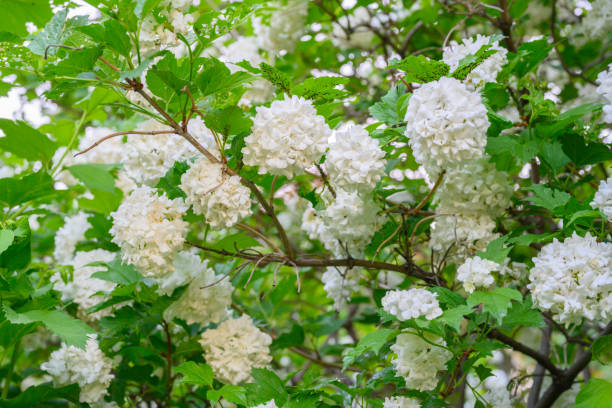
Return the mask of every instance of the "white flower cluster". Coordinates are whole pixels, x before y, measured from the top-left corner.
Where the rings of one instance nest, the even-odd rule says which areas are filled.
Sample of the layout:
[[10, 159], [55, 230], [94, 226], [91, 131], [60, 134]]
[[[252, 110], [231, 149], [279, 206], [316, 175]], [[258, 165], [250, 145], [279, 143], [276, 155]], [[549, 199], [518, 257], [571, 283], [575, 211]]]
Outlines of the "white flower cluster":
[[575, 29], [576, 33], [581, 34], [590, 39], [606, 38], [609, 34], [609, 28], [612, 24], [612, 0], [594, 0], [590, 5], [590, 9], [582, 20], [581, 25], [576, 25]]
[[193, 16], [187, 13], [189, 7], [191, 6], [192, 2], [188, 0], [164, 0], [158, 5], [162, 7], [160, 14], [167, 19], [170, 29], [165, 25], [157, 22], [156, 18], [152, 15], [147, 16], [143, 21], [140, 31], [139, 41], [140, 43], [140, 51], [143, 55], [148, 56], [163, 49], [167, 49], [180, 56], [184, 55], [187, 51], [185, 46], [177, 35], [180, 34], [187, 36], [194, 21]]
[[[158, 134], [156, 135], [129, 135], [125, 145], [122, 159], [123, 167], [127, 175], [137, 183], [151, 186], [155, 186], [159, 180], [173, 166], [176, 161], [185, 161], [197, 155], [197, 150], [182, 137], [172, 134]], [[214, 139], [211, 132], [207, 129], [199, 118], [193, 118], [187, 127], [191, 135], [195, 138], [206, 148], [215, 151]], [[154, 120], [150, 119], [139, 124], [137, 131], [159, 131], [168, 130], [168, 127]]]
[[101, 402], [113, 377], [111, 373], [112, 367], [112, 360], [104, 355], [99, 348], [98, 343], [95, 339], [90, 337], [87, 341], [85, 350], [72, 346], [67, 346], [63, 343], [60, 349], [51, 353], [50, 360], [41, 365], [41, 369], [48, 372], [53, 378], [54, 382], [57, 386], [63, 386], [75, 383], [79, 385], [81, 391], [79, 400], [82, 402], [91, 403]]
[[598, 243], [595, 238], [588, 234], [583, 238], [574, 232], [573, 236], [560, 242], [556, 239], [551, 243], [543, 247], [537, 257], [533, 258], [534, 267], [530, 270], [528, 287], [531, 291], [534, 303], [540, 309], [550, 311], [555, 319], [561, 323], [568, 324], [580, 322], [582, 318], [598, 321], [608, 321], [612, 315], [612, 243]]
[[72, 216], [66, 217], [64, 220], [64, 225], [58, 229], [54, 239], [54, 257], [59, 264], [68, 264], [73, 257], [74, 252], [76, 248], [77, 243], [84, 240], [86, 231], [91, 227], [87, 219], [89, 215], [83, 212], [80, 212]]
[[154, 278], [158, 285], [157, 292], [161, 295], [166, 295], [170, 296], [176, 288], [186, 285], [199, 276], [206, 268], [206, 264], [202, 262], [200, 258], [196, 254], [185, 251], [178, 252], [173, 261], [173, 269], [165, 274]]
[[343, 306], [353, 293], [359, 289], [359, 277], [361, 268], [356, 268], [350, 269], [346, 268], [342, 268], [342, 273], [338, 268], [332, 267], [328, 267], [321, 277], [328, 298], [332, 299], [334, 302], [334, 307], [338, 309]]
[[286, 5], [276, 4], [276, 10], [269, 16], [269, 20], [267, 24], [259, 17], [253, 19], [253, 30], [258, 41], [259, 47], [272, 53], [276, 54], [284, 50], [290, 52], [294, 50], [304, 31], [304, 26], [308, 10], [308, 0], [289, 0]]
[[174, 269], [172, 262], [176, 254], [181, 248], [188, 230], [188, 223], [181, 219], [187, 209], [181, 198], [171, 200], [164, 194], [158, 195], [155, 189], [146, 186], [142, 186], [134, 190], [111, 215], [113, 222], [110, 232], [113, 237], [112, 241], [121, 248], [123, 261], [135, 265], [145, 277], [156, 277], [164, 275]]
[[602, 119], [608, 123], [612, 123], [612, 64], [610, 64], [607, 69], [599, 73], [597, 78], [597, 82], [598, 86], [596, 90], [598, 94], [602, 96], [607, 102], [603, 109], [604, 114]]
[[186, 194], [186, 204], [192, 206], [195, 213], [204, 215], [207, 221], [213, 229], [226, 228], [230, 227], [251, 214], [250, 190], [242, 184], [239, 176], [235, 175], [231, 176], [224, 172], [222, 163], [212, 163], [208, 158], [202, 157], [193, 163], [189, 169], [182, 175], [180, 187]]
[[97, 292], [110, 292], [115, 288], [115, 283], [91, 277], [91, 275], [96, 272], [105, 270], [105, 268], [100, 266], [85, 266], [94, 262], [110, 262], [115, 258], [115, 254], [106, 250], [98, 249], [85, 252], [78, 252], [70, 262], [74, 269], [72, 282], [64, 282], [58, 272], [51, 279], [54, 283], [54, 289], [62, 293], [62, 301], [73, 300], [79, 307], [78, 311], [79, 317], [90, 320], [98, 320], [111, 313], [110, 307], [88, 315], [87, 310], [99, 303], [103, 300], [103, 296], [98, 295], [94, 296]]
[[286, 96], [284, 100], [273, 101], [270, 107], [260, 107], [256, 108], [257, 113], [253, 120], [252, 133], [244, 139], [246, 146], [242, 149], [245, 164], [259, 167], [259, 174], [268, 173], [290, 177], [304, 172], [306, 168], [319, 161], [327, 147], [331, 131], [324, 118], [318, 115], [311, 102], [295, 95], [290, 98]]
[[338, 47], [345, 48], [358, 48], [367, 49], [370, 47], [375, 35], [371, 29], [367, 25], [373, 22], [373, 18], [366, 7], [361, 6], [353, 10], [352, 14], [344, 14], [333, 24], [332, 31], [332, 40]]
[[429, 333], [424, 334], [428, 341], [426, 341], [414, 333], [406, 332], [398, 335], [395, 343], [390, 349], [398, 356], [392, 362], [398, 374], [404, 378], [406, 383], [407, 388], [422, 391], [426, 391], [434, 389], [438, 381], [437, 376], [438, 371], [445, 369], [447, 361], [452, 357], [452, 353], [444, 348], [438, 346], [446, 346], [445, 341], [437, 336]]
[[231, 303], [231, 296], [233, 289], [230, 281], [216, 275], [213, 269], [207, 266], [207, 261], [201, 261], [197, 255], [183, 252], [181, 263], [174, 262], [175, 267], [182, 267], [190, 269], [190, 275], [195, 277], [179, 299], [168, 307], [164, 313], [165, 320], [171, 320], [175, 317], [185, 320], [188, 324], [199, 323], [203, 325], [221, 322], [227, 315], [228, 307]]
[[325, 165], [334, 184], [345, 190], [371, 191], [384, 174], [385, 162], [385, 153], [379, 146], [378, 141], [372, 138], [364, 127], [358, 125], [349, 127], [342, 131], [335, 132], [335, 141], [331, 143], [326, 158]]
[[205, 352], [206, 362], [212, 367], [217, 379], [223, 382], [236, 385], [250, 380], [252, 368], [264, 368], [271, 362], [272, 358], [269, 352], [269, 346], [273, 340], [269, 335], [259, 330], [253, 323], [250, 317], [243, 314], [240, 318], [226, 320], [215, 329], [206, 330], [199, 341]]
[[421, 403], [417, 400], [412, 398], [400, 396], [389, 397], [385, 398], [383, 405], [383, 408], [421, 408]]
[[612, 221], [612, 176], [606, 180], [601, 180], [599, 186], [598, 190], [593, 199], [591, 203], [591, 207], [599, 209], [606, 216], [609, 221]]
[[405, 117], [407, 124], [405, 133], [408, 138], [416, 160], [419, 164], [423, 165], [430, 175], [435, 177], [441, 170], [449, 166], [477, 159], [483, 155], [486, 142], [486, 132], [489, 126], [489, 122], [486, 109], [479, 93], [470, 90], [461, 82], [453, 78], [442, 77], [440, 80], [428, 83], [415, 90], [409, 101]]
[[253, 408], [278, 408], [274, 400], [271, 400], [265, 403], [254, 406]]
[[476, 54], [484, 45], [491, 44], [490, 50], [495, 50], [496, 52], [481, 63], [467, 75], [464, 81], [469, 86], [474, 88], [479, 87], [483, 87], [488, 82], [495, 82], [498, 74], [501, 70], [502, 66], [507, 63], [507, 50], [499, 45], [499, 41], [491, 42], [490, 37], [484, 36], [479, 34], [474, 38], [464, 38], [461, 44], [451, 40], [451, 44], [443, 49], [443, 61], [450, 66], [451, 72], [455, 70], [459, 65], [461, 60], [470, 55]]
[[506, 173], [496, 170], [495, 164], [489, 162], [489, 158], [486, 156], [478, 160], [468, 162], [455, 166], [449, 167], [440, 187], [437, 191], [435, 199], [439, 202], [437, 209], [438, 213], [456, 213], [477, 215], [486, 214], [494, 218], [502, 214], [506, 208], [510, 206], [510, 198], [513, 192]]
[[400, 321], [404, 321], [424, 315], [427, 320], [431, 320], [441, 315], [442, 313], [436, 293], [432, 293], [425, 289], [414, 288], [407, 290], [398, 290], [388, 291], [381, 300], [383, 308], [386, 312], [396, 316]]
[[457, 274], [456, 279], [463, 283], [464, 290], [470, 293], [474, 291], [476, 287], [489, 287], [494, 284], [494, 278], [492, 274], [493, 271], [500, 271], [501, 267], [500, 265], [490, 260], [481, 258], [478, 255], [468, 259], [457, 269]]
[[458, 214], [450, 216], [440, 216], [432, 223], [431, 228], [430, 247], [441, 256], [449, 252], [450, 260], [461, 261], [481, 250], [484, 250], [490, 242], [499, 236], [492, 232], [495, 228], [495, 222], [487, 215], [468, 215]]

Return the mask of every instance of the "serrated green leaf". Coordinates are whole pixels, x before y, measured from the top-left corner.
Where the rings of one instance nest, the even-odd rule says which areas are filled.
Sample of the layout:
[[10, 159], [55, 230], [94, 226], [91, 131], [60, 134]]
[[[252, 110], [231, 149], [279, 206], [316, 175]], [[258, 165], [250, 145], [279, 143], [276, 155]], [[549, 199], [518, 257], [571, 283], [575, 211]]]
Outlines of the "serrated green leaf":
[[287, 348], [302, 345], [305, 339], [304, 331], [302, 327], [296, 324], [294, 324], [289, 332], [285, 333], [281, 333], [272, 343], [270, 347], [273, 350]]
[[505, 315], [506, 317], [508, 309], [511, 307], [512, 300], [521, 301], [522, 297], [521, 293], [513, 289], [505, 288], [499, 288], [489, 292], [476, 291], [472, 293], [467, 300], [468, 307], [473, 307], [482, 303], [484, 312], [488, 312], [500, 322]]
[[418, 83], [425, 83], [435, 81], [449, 74], [450, 68], [447, 64], [442, 61], [431, 60], [421, 55], [417, 56], [409, 56], [400, 61], [394, 60], [390, 61], [389, 69], [398, 69], [405, 72], [404, 80], [407, 82]]
[[461, 328], [461, 324], [464, 319], [464, 315], [470, 314], [472, 311], [472, 309], [466, 305], [460, 305], [450, 309], [445, 310], [442, 315], [436, 318], [435, 320], [446, 324], [450, 327], [459, 332]]
[[180, 188], [181, 181], [181, 177], [190, 167], [189, 163], [182, 161], [176, 161], [173, 165], [159, 181], [155, 187], [163, 190], [167, 194], [168, 198], [172, 199], [180, 197], [184, 198], [186, 195]]
[[53, 45], [63, 44], [66, 34], [64, 29], [65, 29], [66, 18], [68, 13], [68, 9], [62, 9], [53, 16], [42, 31], [37, 34], [28, 46], [28, 47], [33, 53], [41, 56], [48, 55], [52, 55], [57, 51], [53, 47], [47, 48], [48, 46]]
[[253, 383], [246, 384], [246, 388], [248, 400], [255, 405], [274, 400], [278, 406], [283, 406], [288, 399], [288, 394], [281, 379], [273, 372], [269, 370], [258, 368], [253, 368], [252, 371]]
[[203, 386], [212, 386], [214, 375], [212, 368], [208, 365], [191, 361], [187, 361], [176, 367], [175, 370], [178, 373], [183, 374], [183, 377], [180, 382], [182, 383], [193, 384]]
[[50, 6], [50, 2], [46, 0], [0, 0], [0, 7], [3, 11], [3, 17], [0, 26], [0, 31], [6, 31], [21, 36], [25, 36], [28, 34], [25, 23], [32, 22], [38, 27], [42, 27], [52, 18], [53, 14]]
[[483, 259], [487, 259], [494, 262], [498, 264], [503, 264], [508, 255], [512, 249], [512, 247], [505, 247], [505, 243], [506, 241], [505, 237], [500, 237], [490, 242], [487, 247], [485, 251], [479, 251], [476, 255]]
[[129, 285], [141, 281], [143, 278], [141, 274], [137, 271], [133, 265], [122, 263], [121, 258], [117, 258], [108, 263], [96, 262], [91, 265], [105, 266], [108, 270], [104, 271], [99, 271], [92, 274], [91, 277], [124, 285]]
[[221, 110], [210, 112], [205, 116], [205, 123], [208, 128], [226, 137], [239, 134], [244, 133], [249, 131], [253, 123], [249, 117], [243, 110], [236, 106], [230, 106]]
[[534, 192], [535, 196], [526, 198], [535, 205], [553, 211], [558, 208], [564, 206], [569, 202], [571, 195], [563, 191], [552, 189], [546, 186], [539, 184], [527, 188], [531, 191]]
[[339, 85], [346, 85], [349, 81], [349, 79], [344, 77], [317, 77], [315, 78], [309, 78], [300, 84], [293, 86], [292, 93], [299, 96], [322, 103], [332, 101], [343, 97], [347, 95], [347, 92], [335, 88]]
[[283, 73], [276, 68], [270, 65], [265, 63], [261, 63], [259, 67], [261, 71], [263, 77], [265, 78], [286, 94], [291, 95], [291, 82], [287, 75]]
[[129, 58], [131, 47], [130, 39], [127, 33], [126, 28], [121, 25], [118, 21], [113, 19], [109, 19], [104, 22], [105, 34], [105, 43], [111, 48], [117, 51], [122, 55]]
[[379, 329], [374, 332], [369, 333], [359, 340], [358, 344], [353, 349], [349, 350], [343, 358], [343, 369], [345, 369], [356, 361], [356, 359], [364, 353], [370, 350], [377, 354], [385, 343], [389, 341], [391, 337], [397, 335], [398, 331], [390, 329]]

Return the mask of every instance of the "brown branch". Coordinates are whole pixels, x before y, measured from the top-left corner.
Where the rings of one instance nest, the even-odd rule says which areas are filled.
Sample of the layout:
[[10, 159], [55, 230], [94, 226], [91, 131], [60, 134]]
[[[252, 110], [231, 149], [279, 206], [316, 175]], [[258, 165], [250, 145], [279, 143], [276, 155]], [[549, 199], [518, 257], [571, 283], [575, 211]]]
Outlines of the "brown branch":
[[74, 157], [78, 156], [87, 152], [91, 150], [100, 144], [109, 139], [117, 136], [134, 134], [139, 135], [150, 135], [169, 134], [173, 134], [177, 133], [172, 129], [161, 131], [126, 131], [116, 132], [106, 136], [100, 139], [90, 146], [83, 150], [75, 154]]
[[322, 180], [327, 188], [328, 188], [333, 197], [336, 198], [336, 193], [334, 189], [332, 187], [327, 176], [327, 175], [319, 164], [315, 164], [315, 165], [319, 172]]
[[406, 212], [406, 215], [411, 215], [419, 212], [427, 203], [441, 184], [444, 176], [447, 170], [443, 170], [438, 177], [434, 185], [430, 191], [424, 199], [415, 207]]

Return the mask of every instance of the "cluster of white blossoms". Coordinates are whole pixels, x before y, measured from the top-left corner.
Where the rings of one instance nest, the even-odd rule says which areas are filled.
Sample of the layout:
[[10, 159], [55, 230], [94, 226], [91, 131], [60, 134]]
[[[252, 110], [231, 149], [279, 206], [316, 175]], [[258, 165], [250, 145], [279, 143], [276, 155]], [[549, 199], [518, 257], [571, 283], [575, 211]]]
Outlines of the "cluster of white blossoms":
[[185, 253], [180, 264], [174, 263], [175, 267], [184, 267], [191, 270], [190, 275], [194, 277], [185, 291], [178, 300], [170, 305], [164, 313], [164, 318], [170, 321], [175, 317], [185, 320], [189, 324], [198, 323], [205, 325], [212, 323], [217, 323], [227, 317], [228, 309], [231, 303], [231, 296], [233, 288], [229, 280], [216, 275], [214, 269], [207, 267], [207, 261], [201, 261], [197, 255]]
[[167, 20], [168, 24], [159, 23], [156, 19], [156, 16], [150, 15], [143, 20], [139, 35], [140, 51], [143, 55], [148, 56], [163, 49], [167, 49], [180, 56], [184, 55], [187, 51], [185, 46], [180, 39], [178, 34], [187, 36], [194, 21], [194, 17], [186, 12], [192, 4], [192, 0], [164, 0], [157, 5], [162, 8], [159, 16], [164, 16]]
[[478, 160], [468, 162], [448, 168], [441, 186], [436, 192], [435, 199], [438, 203], [437, 211], [441, 213], [458, 213], [472, 215], [486, 214], [494, 218], [502, 214], [510, 205], [510, 198], [513, 194], [513, 190], [506, 173], [496, 170], [495, 164], [489, 162], [489, 158], [486, 156]]
[[253, 408], [278, 408], [274, 400], [271, 400], [265, 403], [254, 406]]
[[442, 313], [436, 293], [432, 293], [425, 289], [413, 288], [408, 290], [398, 290], [388, 291], [381, 300], [383, 308], [385, 311], [397, 317], [401, 321], [405, 321], [413, 318], [417, 318], [423, 316], [428, 320], [434, 319], [442, 314]]
[[324, 289], [327, 293], [327, 297], [334, 301], [334, 307], [338, 309], [343, 306], [353, 293], [359, 289], [359, 279], [361, 268], [356, 268], [350, 269], [346, 268], [328, 267], [321, 277], [321, 279], [324, 284]]
[[588, 233], [583, 238], [574, 232], [573, 236], [560, 242], [556, 239], [551, 243], [543, 247], [537, 257], [533, 258], [534, 267], [530, 271], [529, 277], [530, 283], [528, 287], [531, 291], [535, 306], [543, 310], [549, 310], [558, 322], [566, 324], [577, 323], [584, 318], [594, 321], [608, 321], [612, 316], [612, 243], [599, 243]]
[[435, 335], [428, 333], [425, 334], [427, 341], [415, 334], [410, 332], [398, 334], [395, 344], [390, 348], [398, 357], [392, 361], [398, 375], [402, 376], [405, 380], [406, 384], [406, 388], [422, 391], [426, 391], [434, 389], [438, 381], [437, 376], [438, 371], [445, 369], [447, 361], [452, 357], [452, 353], [446, 349], [439, 346], [446, 346], [445, 340]]
[[53, 255], [56, 261], [61, 264], [68, 264], [73, 257], [77, 243], [84, 240], [86, 231], [91, 227], [87, 219], [89, 215], [83, 212], [80, 212], [72, 216], [66, 217], [64, 220], [64, 225], [57, 230], [54, 240], [54, 253]]
[[222, 382], [236, 385], [251, 380], [251, 368], [264, 368], [271, 362], [272, 358], [269, 351], [269, 346], [272, 341], [271, 337], [257, 328], [248, 315], [243, 315], [239, 318], [225, 320], [215, 329], [206, 330], [199, 341], [205, 352], [206, 361], [212, 368], [216, 378]]
[[612, 64], [610, 64], [607, 69], [599, 73], [597, 78], [597, 82], [598, 86], [596, 90], [607, 102], [607, 103], [603, 108], [604, 115], [602, 119], [608, 123], [612, 123]]
[[609, 34], [609, 28], [612, 24], [612, 0], [594, 0], [591, 4], [586, 16], [582, 19], [581, 24], [576, 24], [573, 31], [577, 34], [580, 34], [589, 39], [605, 39]]
[[482, 87], [488, 82], [495, 82], [498, 74], [501, 70], [502, 66], [507, 63], [507, 50], [503, 47], [499, 46], [499, 41], [490, 42], [492, 38], [478, 34], [475, 38], [464, 38], [461, 44], [453, 41], [443, 50], [443, 61], [450, 66], [451, 72], [455, 70], [463, 59], [470, 55], [474, 55], [479, 51], [481, 47], [491, 44], [491, 48], [487, 49], [497, 51], [481, 63], [468, 74], [464, 81], [471, 88]]
[[478, 251], [486, 249], [488, 244], [500, 235], [492, 232], [495, 228], [495, 222], [487, 215], [468, 215], [458, 214], [454, 215], [439, 216], [431, 225], [430, 247], [440, 256], [444, 255], [448, 252], [450, 260], [461, 261], [473, 255]]
[[463, 287], [466, 292], [470, 293], [474, 291], [476, 287], [486, 288], [492, 286], [494, 283], [493, 271], [500, 271], [501, 265], [487, 259], [484, 259], [478, 256], [474, 256], [465, 260], [463, 264], [457, 268], [456, 280], [463, 283]]
[[170, 296], [176, 288], [186, 285], [199, 276], [206, 268], [206, 264], [202, 262], [199, 256], [191, 252], [185, 251], [179, 251], [173, 261], [173, 269], [169, 271], [166, 274], [153, 278], [158, 285], [156, 292], [162, 295], [166, 295]]
[[114, 221], [110, 232], [113, 237], [112, 241], [121, 248], [123, 261], [135, 265], [145, 277], [155, 277], [162, 276], [174, 269], [172, 262], [177, 252], [182, 248], [189, 224], [181, 219], [187, 209], [182, 199], [178, 198], [171, 200], [164, 194], [158, 195], [155, 189], [145, 186], [136, 189], [126, 198], [122, 202], [118, 209], [110, 215]]
[[97, 292], [109, 292], [114, 289], [115, 284], [111, 282], [95, 278], [90, 276], [96, 272], [105, 270], [104, 266], [85, 266], [91, 263], [98, 262], [110, 262], [115, 258], [115, 254], [106, 250], [98, 249], [85, 252], [77, 252], [73, 259], [69, 263], [74, 267], [72, 281], [64, 282], [58, 272], [50, 279], [55, 283], [53, 288], [62, 294], [62, 301], [72, 300], [79, 306], [78, 311], [79, 317], [88, 320], [98, 320], [111, 313], [111, 309], [107, 308], [91, 314], [87, 314], [87, 310], [99, 303], [103, 300], [103, 296], [98, 295], [94, 296]]
[[207, 157], [201, 157], [193, 163], [189, 169], [181, 177], [180, 187], [186, 194], [185, 204], [192, 206], [195, 213], [204, 215], [207, 222], [213, 229], [226, 228], [230, 227], [251, 214], [250, 190], [242, 184], [239, 176], [235, 175], [231, 176], [225, 172], [221, 163], [212, 163]]
[[253, 19], [253, 28], [255, 36], [258, 41], [259, 47], [272, 53], [277, 54], [283, 50], [290, 52], [294, 50], [304, 31], [305, 22], [308, 11], [308, 0], [289, 0], [286, 5], [274, 4], [277, 8], [273, 13], [269, 15], [267, 25], [260, 16]]
[[601, 180], [599, 186], [598, 190], [595, 195], [591, 203], [591, 207], [599, 209], [607, 218], [610, 221], [612, 221], [612, 176], [606, 180]]
[[408, 139], [416, 161], [425, 167], [431, 177], [435, 177], [440, 171], [449, 166], [477, 159], [483, 156], [486, 143], [486, 132], [489, 126], [489, 122], [486, 109], [482, 102], [480, 94], [467, 88], [465, 84], [454, 78], [443, 77], [440, 80], [428, 83], [415, 90], [409, 101], [405, 117], [407, 124], [405, 133]]
[[104, 355], [100, 349], [95, 338], [90, 337], [86, 342], [86, 346], [84, 350], [73, 346], [66, 346], [64, 343], [59, 350], [54, 351], [51, 355], [49, 360], [41, 365], [41, 369], [47, 372], [51, 375], [56, 386], [63, 386], [76, 383], [80, 388], [80, 394], [79, 401], [87, 403], [94, 403], [101, 402], [113, 377], [111, 372], [112, 368], [112, 360]]
[[494, 375], [485, 379], [484, 384], [488, 391], [483, 396], [489, 406], [497, 408], [512, 408], [513, 406], [507, 386], [508, 380], [501, 375], [495, 375], [494, 371]]
[[305, 169], [318, 162], [327, 148], [331, 130], [322, 116], [318, 115], [311, 101], [295, 96], [289, 97], [285, 96], [284, 100], [276, 100], [268, 107], [260, 107], [256, 108], [257, 113], [253, 120], [252, 133], [245, 138], [245, 146], [242, 150], [245, 165], [259, 166], [259, 174], [265, 174], [284, 175], [289, 177], [303, 173]]
[[417, 400], [412, 398], [400, 396], [389, 397], [385, 398], [383, 405], [383, 408], [421, 408], [421, 403]]
[[[185, 161], [198, 155], [197, 149], [180, 136], [173, 134], [157, 134], [155, 135], [129, 135], [123, 149], [122, 164], [127, 175], [138, 184], [154, 186], [177, 161]], [[194, 118], [189, 122], [188, 130], [192, 136], [207, 149], [214, 151], [214, 139], [211, 132], [204, 125], [202, 119]], [[164, 131], [170, 128], [155, 120], [149, 119], [139, 124], [137, 131]]]
[[350, 126], [344, 130], [335, 132], [335, 141], [329, 145], [329, 150], [326, 155], [325, 165], [334, 184], [347, 191], [371, 191], [384, 174], [385, 162], [385, 152], [380, 148], [377, 140], [372, 138], [363, 126]]

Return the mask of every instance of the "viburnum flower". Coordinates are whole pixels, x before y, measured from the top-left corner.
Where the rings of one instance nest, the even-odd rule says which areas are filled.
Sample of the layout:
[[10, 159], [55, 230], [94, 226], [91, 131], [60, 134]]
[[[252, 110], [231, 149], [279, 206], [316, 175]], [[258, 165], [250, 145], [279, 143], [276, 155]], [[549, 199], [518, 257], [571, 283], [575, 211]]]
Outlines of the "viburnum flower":
[[[406, 332], [398, 335], [395, 343], [390, 349], [398, 356], [392, 362], [396, 370], [397, 374], [403, 377], [406, 383], [406, 388], [422, 391], [426, 391], [434, 389], [438, 381], [437, 376], [438, 371], [446, 369], [446, 363], [452, 356], [451, 352], [441, 346], [446, 346], [446, 342], [442, 338], [430, 333], [424, 334], [428, 341], [411, 332]], [[440, 345], [436, 346], [431, 343]]]
[[187, 51], [186, 47], [177, 34], [188, 35], [195, 18], [187, 12], [192, 3], [187, 1], [179, 0], [163, 0], [157, 5], [161, 7], [160, 15], [167, 19], [168, 24], [159, 23], [154, 15], [150, 15], [145, 17], [142, 22], [139, 39], [141, 53], [146, 56], [150, 56], [156, 52], [165, 49], [171, 51], [179, 57], [185, 55]]
[[609, 28], [612, 23], [612, 0], [594, 0], [590, 5], [590, 9], [582, 19], [580, 24], [574, 24], [574, 30], [576, 34], [581, 34], [584, 38], [584, 42], [588, 39], [592, 39], [605, 38], [609, 33]]
[[308, 11], [308, 0], [289, 0], [286, 5], [279, 3], [272, 3], [277, 9], [267, 17], [267, 23], [260, 17], [253, 18], [253, 28], [259, 47], [272, 53], [276, 54], [284, 50], [290, 52], [294, 50], [301, 37], [304, 32], [305, 22]]
[[251, 166], [259, 166], [259, 174], [267, 173], [289, 177], [303, 173], [305, 169], [318, 162], [326, 150], [331, 131], [324, 118], [317, 114], [311, 102], [295, 95], [290, 98], [286, 96], [284, 100], [275, 101], [268, 107], [259, 107], [255, 109], [257, 113], [253, 120], [252, 133], [244, 139], [246, 145], [242, 150], [244, 157], [244, 163]]
[[221, 382], [235, 385], [251, 380], [251, 368], [264, 368], [271, 362], [272, 358], [269, 353], [269, 346], [272, 341], [271, 337], [257, 328], [253, 323], [250, 317], [243, 314], [240, 318], [226, 320], [215, 329], [208, 329], [201, 336], [200, 342], [205, 352], [206, 361], [212, 368], [216, 378]]
[[490, 260], [481, 258], [479, 256], [475, 256], [467, 259], [462, 265], [458, 267], [456, 279], [460, 282], [462, 282], [465, 290], [470, 293], [474, 291], [476, 287], [489, 287], [494, 284], [494, 278], [492, 274], [493, 271], [498, 271], [502, 268], [500, 265]]
[[438, 216], [431, 226], [431, 235], [429, 245], [439, 256], [444, 256], [447, 252], [451, 260], [460, 261], [472, 256], [478, 251], [485, 250], [489, 243], [498, 237], [499, 235], [493, 232], [496, 226], [495, 222], [487, 215], [471, 215], [455, 214], [457, 215]]
[[155, 277], [164, 275], [174, 269], [172, 262], [178, 251], [182, 248], [188, 229], [188, 223], [182, 220], [182, 216], [186, 213], [187, 208], [182, 199], [178, 198], [171, 200], [164, 194], [158, 195], [155, 190], [145, 185], [134, 190], [111, 215], [113, 222], [110, 232], [113, 237], [112, 241], [121, 248], [123, 261], [135, 265], [145, 277]]
[[456, 41], [451, 41], [449, 45], [443, 49], [443, 61], [450, 66], [451, 72], [455, 70], [463, 59], [478, 52], [480, 48], [488, 44], [492, 44], [489, 50], [495, 50], [496, 52], [482, 62], [468, 74], [464, 81], [467, 84], [472, 87], [483, 87], [488, 82], [495, 82], [498, 74], [507, 62], [507, 50], [499, 45], [499, 41], [492, 42], [490, 37], [478, 34], [475, 38], [465, 38], [460, 45]]
[[351, 296], [353, 292], [357, 291], [359, 287], [359, 276], [361, 268], [352, 268], [354, 269], [342, 268], [328, 267], [321, 277], [321, 279], [324, 284], [324, 288], [327, 293], [327, 297], [334, 300], [334, 306], [337, 310], [344, 305]]
[[400, 396], [394, 396], [392, 397], [386, 397], [383, 404], [383, 408], [421, 408], [421, 403], [417, 400], [412, 398]]
[[64, 225], [60, 227], [55, 235], [54, 244], [54, 251], [53, 255], [57, 262], [61, 264], [68, 264], [72, 258], [78, 242], [85, 240], [85, 233], [91, 226], [88, 221], [89, 214], [82, 212], [80, 212], [72, 216], [66, 217], [64, 220]]
[[388, 291], [382, 299], [381, 302], [384, 310], [389, 313], [396, 316], [398, 320], [403, 321], [423, 316], [428, 320], [432, 320], [442, 314], [437, 298], [437, 294], [428, 291], [424, 289], [413, 288], [408, 290], [398, 290]]
[[448, 167], [441, 186], [436, 192], [435, 199], [438, 203], [437, 211], [441, 213], [457, 213], [478, 215], [486, 214], [494, 218], [502, 214], [510, 205], [510, 198], [513, 194], [513, 190], [506, 173], [496, 170], [495, 165], [489, 161], [488, 156], [475, 161], [471, 161]]
[[189, 284], [186, 290], [177, 301], [171, 304], [164, 313], [164, 318], [171, 321], [175, 317], [185, 320], [188, 324], [199, 323], [204, 326], [210, 323], [217, 323], [227, 317], [229, 307], [231, 303], [231, 296], [233, 288], [229, 280], [216, 275], [213, 269], [207, 266], [207, 261], [200, 261], [198, 256], [193, 254], [184, 254], [183, 257], [191, 258], [177, 265], [195, 269], [191, 274], [194, 278]]
[[[606, 70], [602, 71], [598, 74], [597, 81], [598, 86], [596, 90], [608, 103], [603, 107], [604, 116], [603, 114], [603, 120], [609, 123], [612, 123], [612, 64], [609, 64]], [[612, 21], [612, 14], [610, 17]]]
[[439, 80], [425, 84], [415, 90], [409, 101], [405, 117], [407, 124], [405, 133], [409, 140], [409, 144], [413, 151], [415, 159], [419, 164], [423, 165], [431, 176], [435, 176], [443, 169], [463, 162], [477, 159], [483, 156], [486, 143], [486, 132], [489, 126], [489, 122], [486, 109], [479, 93], [470, 90], [461, 82], [456, 79], [444, 77]]
[[250, 190], [242, 184], [239, 176], [235, 175], [231, 176], [224, 171], [222, 163], [212, 163], [207, 157], [201, 157], [182, 175], [180, 187], [186, 194], [186, 204], [193, 206], [194, 213], [204, 215], [211, 227], [215, 229], [229, 227], [251, 214]]
[[69, 346], [62, 344], [61, 348], [52, 353], [49, 360], [41, 365], [41, 369], [48, 372], [51, 375], [56, 386], [63, 386], [76, 383], [80, 388], [80, 393], [79, 398], [80, 402], [91, 403], [101, 402], [113, 377], [112, 371], [112, 360], [104, 355], [99, 348], [98, 343], [92, 336], [87, 340], [85, 350], [73, 346]]
[[366, 191], [371, 191], [384, 174], [385, 162], [385, 152], [380, 148], [377, 140], [372, 138], [362, 125], [350, 126], [344, 130], [335, 132], [335, 141], [331, 144], [326, 156], [325, 165], [331, 179], [334, 184], [347, 191], [357, 190]]
[[543, 247], [537, 257], [533, 258], [534, 267], [530, 271], [529, 277], [530, 283], [528, 287], [531, 291], [535, 306], [542, 310], [550, 311], [558, 322], [566, 324], [578, 323], [584, 318], [589, 320], [608, 322], [612, 316], [612, 244], [596, 242], [596, 238], [587, 233], [583, 238], [575, 233], [561, 242], [556, 239], [551, 243]]
[[612, 221], [612, 176], [606, 180], [601, 180], [599, 186], [598, 190], [593, 199], [591, 203], [591, 207], [599, 209], [606, 216], [608, 220]]

